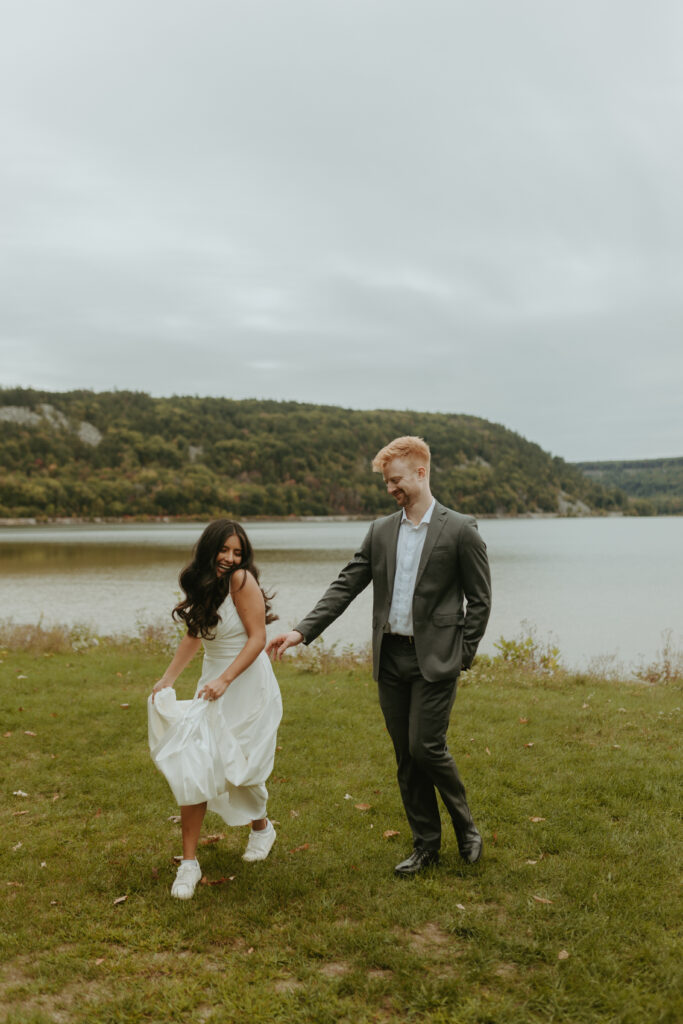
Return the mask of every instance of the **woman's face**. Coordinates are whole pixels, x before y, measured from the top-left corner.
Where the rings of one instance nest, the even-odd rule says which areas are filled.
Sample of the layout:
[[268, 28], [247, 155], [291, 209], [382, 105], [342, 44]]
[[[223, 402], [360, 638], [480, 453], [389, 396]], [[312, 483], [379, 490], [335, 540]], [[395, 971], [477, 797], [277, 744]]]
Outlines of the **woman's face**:
[[226, 538], [217, 556], [216, 563], [216, 569], [218, 578], [241, 564], [243, 555], [241, 542], [238, 535], [234, 534]]

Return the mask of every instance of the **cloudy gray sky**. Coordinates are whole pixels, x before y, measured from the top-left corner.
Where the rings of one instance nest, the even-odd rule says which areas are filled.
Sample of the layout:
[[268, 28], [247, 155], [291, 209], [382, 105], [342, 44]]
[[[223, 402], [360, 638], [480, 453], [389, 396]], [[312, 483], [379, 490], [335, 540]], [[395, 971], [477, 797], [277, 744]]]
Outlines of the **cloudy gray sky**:
[[0, 266], [0, 384], [64, 390], [78, 387], [303, 400], [354, 407], [466, 412], [500, 422], [569, 460], [683, 455], [683, 4], [674, 0], [187, 0], [0, 0]]

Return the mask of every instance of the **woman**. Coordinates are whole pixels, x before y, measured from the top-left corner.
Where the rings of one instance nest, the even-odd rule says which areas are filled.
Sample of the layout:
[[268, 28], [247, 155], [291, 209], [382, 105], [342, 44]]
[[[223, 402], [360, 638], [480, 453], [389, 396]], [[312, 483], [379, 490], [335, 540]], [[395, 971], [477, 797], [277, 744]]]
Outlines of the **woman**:
[[[252, 824], [244, 861], [265, 860], [277, 835], [266, 815], [267, 790], [265, 784], [273, 765], [277, 730], [283, 711], [278, 685], [265, 652], [266, 623], [277, 617], [270, 613], [268, 599], [260, 587], [251, 545], [241, 525], [228, 519], [218, 519], [207, 526], [196, 545], [191, 562], [178, 578], [185, 597], [175, 608], [172, 615], [186, 624], [187, 632], [162, 678], [156, 683], [148, 701], [149, 742], [153, 760], [168, 781], [181, 809], [183, 856], [171, 892], [178, 899], [190, 899], [202, 874], [195, 854], [206, 809], [217, 812], [230, 825]], [[177, 701], [172, 685], [203, 644], [204, 652], [202, 672], [193, 701]]]

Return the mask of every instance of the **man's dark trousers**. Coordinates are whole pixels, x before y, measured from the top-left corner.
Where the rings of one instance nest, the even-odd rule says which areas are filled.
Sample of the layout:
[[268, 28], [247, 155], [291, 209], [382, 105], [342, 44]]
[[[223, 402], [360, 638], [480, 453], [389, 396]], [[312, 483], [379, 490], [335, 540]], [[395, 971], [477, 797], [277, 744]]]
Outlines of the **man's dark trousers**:
[[406, 814], [412, 831], [414, 849], [438, 851], [441, 840], [441, 822], [435, 789], [439, 792], [453, 823], [459, 844], [474, 827], [464, 788], [455, 763], [447, 747], [446, 736], [452, 707], [456, 696], [457, 679], [429, 683], [421, 676], [412, 638], [386, 635], [382, 642], [378, 683], [379, 697], [387, 728], [394, 745], [398, 769], [397, 778]]

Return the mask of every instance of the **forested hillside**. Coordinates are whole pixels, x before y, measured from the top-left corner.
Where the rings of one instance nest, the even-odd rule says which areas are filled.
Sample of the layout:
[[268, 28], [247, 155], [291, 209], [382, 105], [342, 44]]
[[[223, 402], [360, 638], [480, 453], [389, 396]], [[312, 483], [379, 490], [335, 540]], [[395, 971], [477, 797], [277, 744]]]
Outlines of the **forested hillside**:
[[588, 477], [607, 486], [620, 488], [633, 498], [637, 508], [641, 502], [661, 514], [683, 514], [683, 457], [645, 460], [594, 462], [584, 462], [574, 464]]
[[374, 515], [393, 509], [380, 477], [369, 470], [372, 457], [383, 444], [400, 434], [425, 436], [433, 452], [433, 492], [448, 505], [478, 514], [577, 513], [626, 510], [629, 501], [622, 492], [606, 487], [504, 427], [472, 416], [390, 411], [363, 411], [288, 402], [189, 397], [153, 398], [144, 393], [75, 391], [58, 394], [25, 389], [0, 389], [0, 517], [52, 517], [191, 516]]

